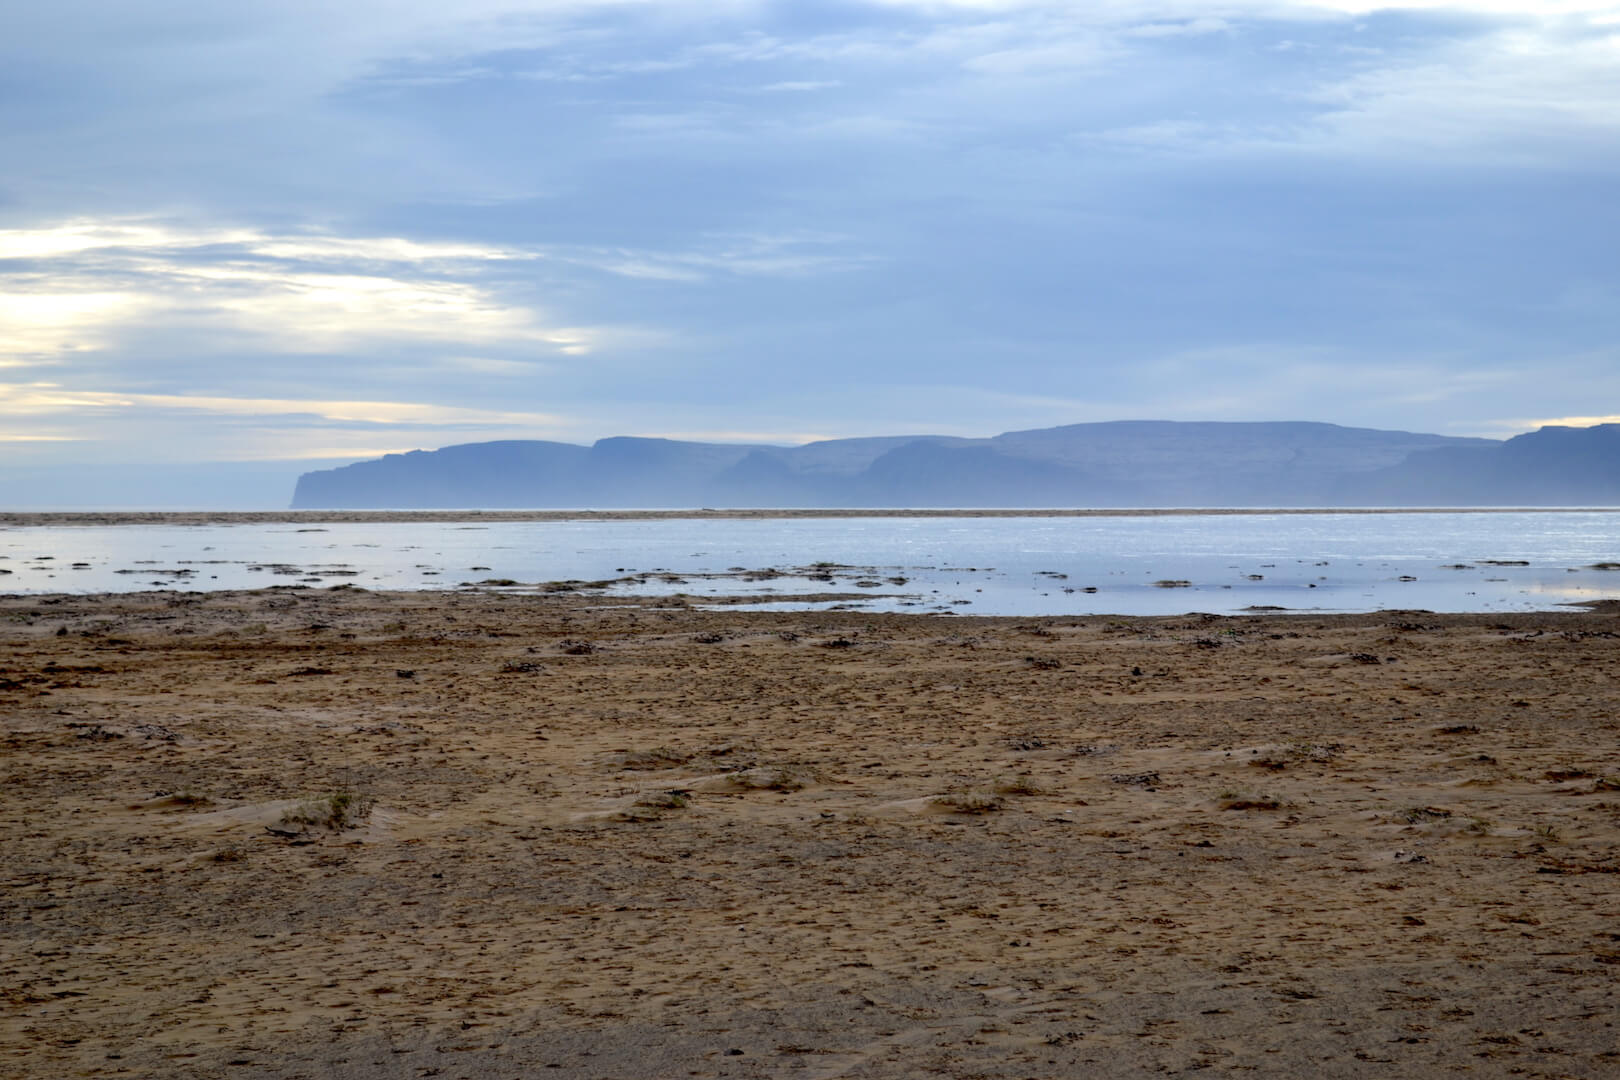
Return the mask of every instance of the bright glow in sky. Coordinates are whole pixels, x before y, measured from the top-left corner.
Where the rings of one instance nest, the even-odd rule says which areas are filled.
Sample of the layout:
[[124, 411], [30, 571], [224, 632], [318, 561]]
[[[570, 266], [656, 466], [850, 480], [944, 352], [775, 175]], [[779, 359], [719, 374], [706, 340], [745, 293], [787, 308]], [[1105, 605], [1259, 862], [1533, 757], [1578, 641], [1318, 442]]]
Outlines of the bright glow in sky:
[[0, 438], [4, 466], [346, 457], [496, 438], [592, 439], [617, 433], [771, 441], [919, 431], [972, 435], [1109, 418], [1304, 419], [1455, 434], [1513, 435], [1548, 416], [1592, 420], [1620, 408], [1620, 4], [1573, 0], [1128, 0], [859, 0], [843, 4], [503, 0], [108, 4], [63, 0], [0, 7]]

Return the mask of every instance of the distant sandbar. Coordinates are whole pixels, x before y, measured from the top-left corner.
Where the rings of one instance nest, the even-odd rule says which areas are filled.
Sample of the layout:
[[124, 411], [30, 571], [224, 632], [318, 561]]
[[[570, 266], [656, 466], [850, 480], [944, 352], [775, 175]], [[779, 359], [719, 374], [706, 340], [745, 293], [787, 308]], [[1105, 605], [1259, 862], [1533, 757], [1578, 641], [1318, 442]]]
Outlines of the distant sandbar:
[[850, 508], [667, 509], [395, 510], [146, 511], [0, 512], [0, 527], [155, 525], [344, 524], [479, 522], [522, 522], [819, 519], [892, 518], [1087, 518], [1189, 516], [1521, 513], [1620, 513], [1620, 507], [1329, 507], [1293, 508], [1168, 507], [1162, 508], [964, 508], [960, 509]]

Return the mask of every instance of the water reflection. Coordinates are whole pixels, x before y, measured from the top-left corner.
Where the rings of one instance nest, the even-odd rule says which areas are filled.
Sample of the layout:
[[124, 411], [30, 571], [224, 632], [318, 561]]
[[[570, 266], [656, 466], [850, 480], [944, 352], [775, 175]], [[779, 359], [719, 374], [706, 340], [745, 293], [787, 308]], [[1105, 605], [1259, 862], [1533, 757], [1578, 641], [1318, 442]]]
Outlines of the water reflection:
[[357, 586], [380, 589], [499, 589], [615, 596], [686, 594], [692, 602], [756, 600], [761, 607], [854, 606], [864, 610], [956, 612], [1011, 615], [1232, 613], [1256, 609], [1337, 612], [1398, 608], [1462, 611], [1533, 610], [1563, 603], [1620, 596], [1620, 572], [1592, 569], [1620, 555], [1609, 513], [1505, 513], [1461, 514], [1167, 516], [1163, 517], [600, 521], [400, 524], [121, 526], [0, 529], [0, 590], [23, 593]]

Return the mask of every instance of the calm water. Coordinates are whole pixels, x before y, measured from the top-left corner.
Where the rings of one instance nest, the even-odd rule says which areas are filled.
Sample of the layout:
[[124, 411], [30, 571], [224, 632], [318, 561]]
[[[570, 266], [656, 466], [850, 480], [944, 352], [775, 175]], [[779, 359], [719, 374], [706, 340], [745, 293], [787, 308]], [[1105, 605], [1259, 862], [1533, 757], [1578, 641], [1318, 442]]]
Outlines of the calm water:
[[[1505, 513], [1170, 516], [1161, 517], [730, 520], [511, 523], [33, 527], [0, 528], [0, 589], [15, 593], [236, 589], [299, 584], [314, 588], [344, 583], [379, 589], [458, 589], [497, 578], [534, 583], [573, 579], [591, 581], [657, 572], [655, 578], [612, 586], [614, 594], [746, 595], [766, 599], [818, 593], [852, 594], [838, 601], [867, 609], [1002, 614], [1238, 612], [1256, 605], [1328, 612], [1420, 607], [1437, 611], [1542, 610], [1573, 601], [1620, 597], [1620, 572], [1591, 569], [1594, 563], [1620, 563], [1620, 515], [1599, 512]], [[745, 580], [737, 571], [782, 570], [771, 580]], [[779, 599], [764, 606], [825, 606]]]

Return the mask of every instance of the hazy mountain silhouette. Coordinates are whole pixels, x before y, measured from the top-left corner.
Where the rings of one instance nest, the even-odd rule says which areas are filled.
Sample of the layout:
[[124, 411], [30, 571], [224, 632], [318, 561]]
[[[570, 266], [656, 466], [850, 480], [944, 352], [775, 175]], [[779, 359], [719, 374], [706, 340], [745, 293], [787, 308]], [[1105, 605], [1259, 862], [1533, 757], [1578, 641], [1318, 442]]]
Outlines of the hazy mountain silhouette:
[[982, 440], [939, 436], [892, 436], [824, 441], [796, 447], [702, 443], [625, 437], [603, 439], [589, 447], [542, 441], [489, 442], [395, 455], [301, 476], [293, 508], [756, 507], [938, 506], [943, 507], [1432, 505], [1542, 505], [1620, 503], [1620, 425], [1584, 429], [1548, 428], [1504, 442], [1301, 422], [1244, 423], [1129, 421], [1011, 432]]
[[1484, 448], [1445, 447], [1414, 453], [1399, 465], [1344, 479], [1336, 493], [1341, 499], [1396, 505], [1620, 505], [1620, 424], [1606, 424], [1585, 428], [1548, 426]]

